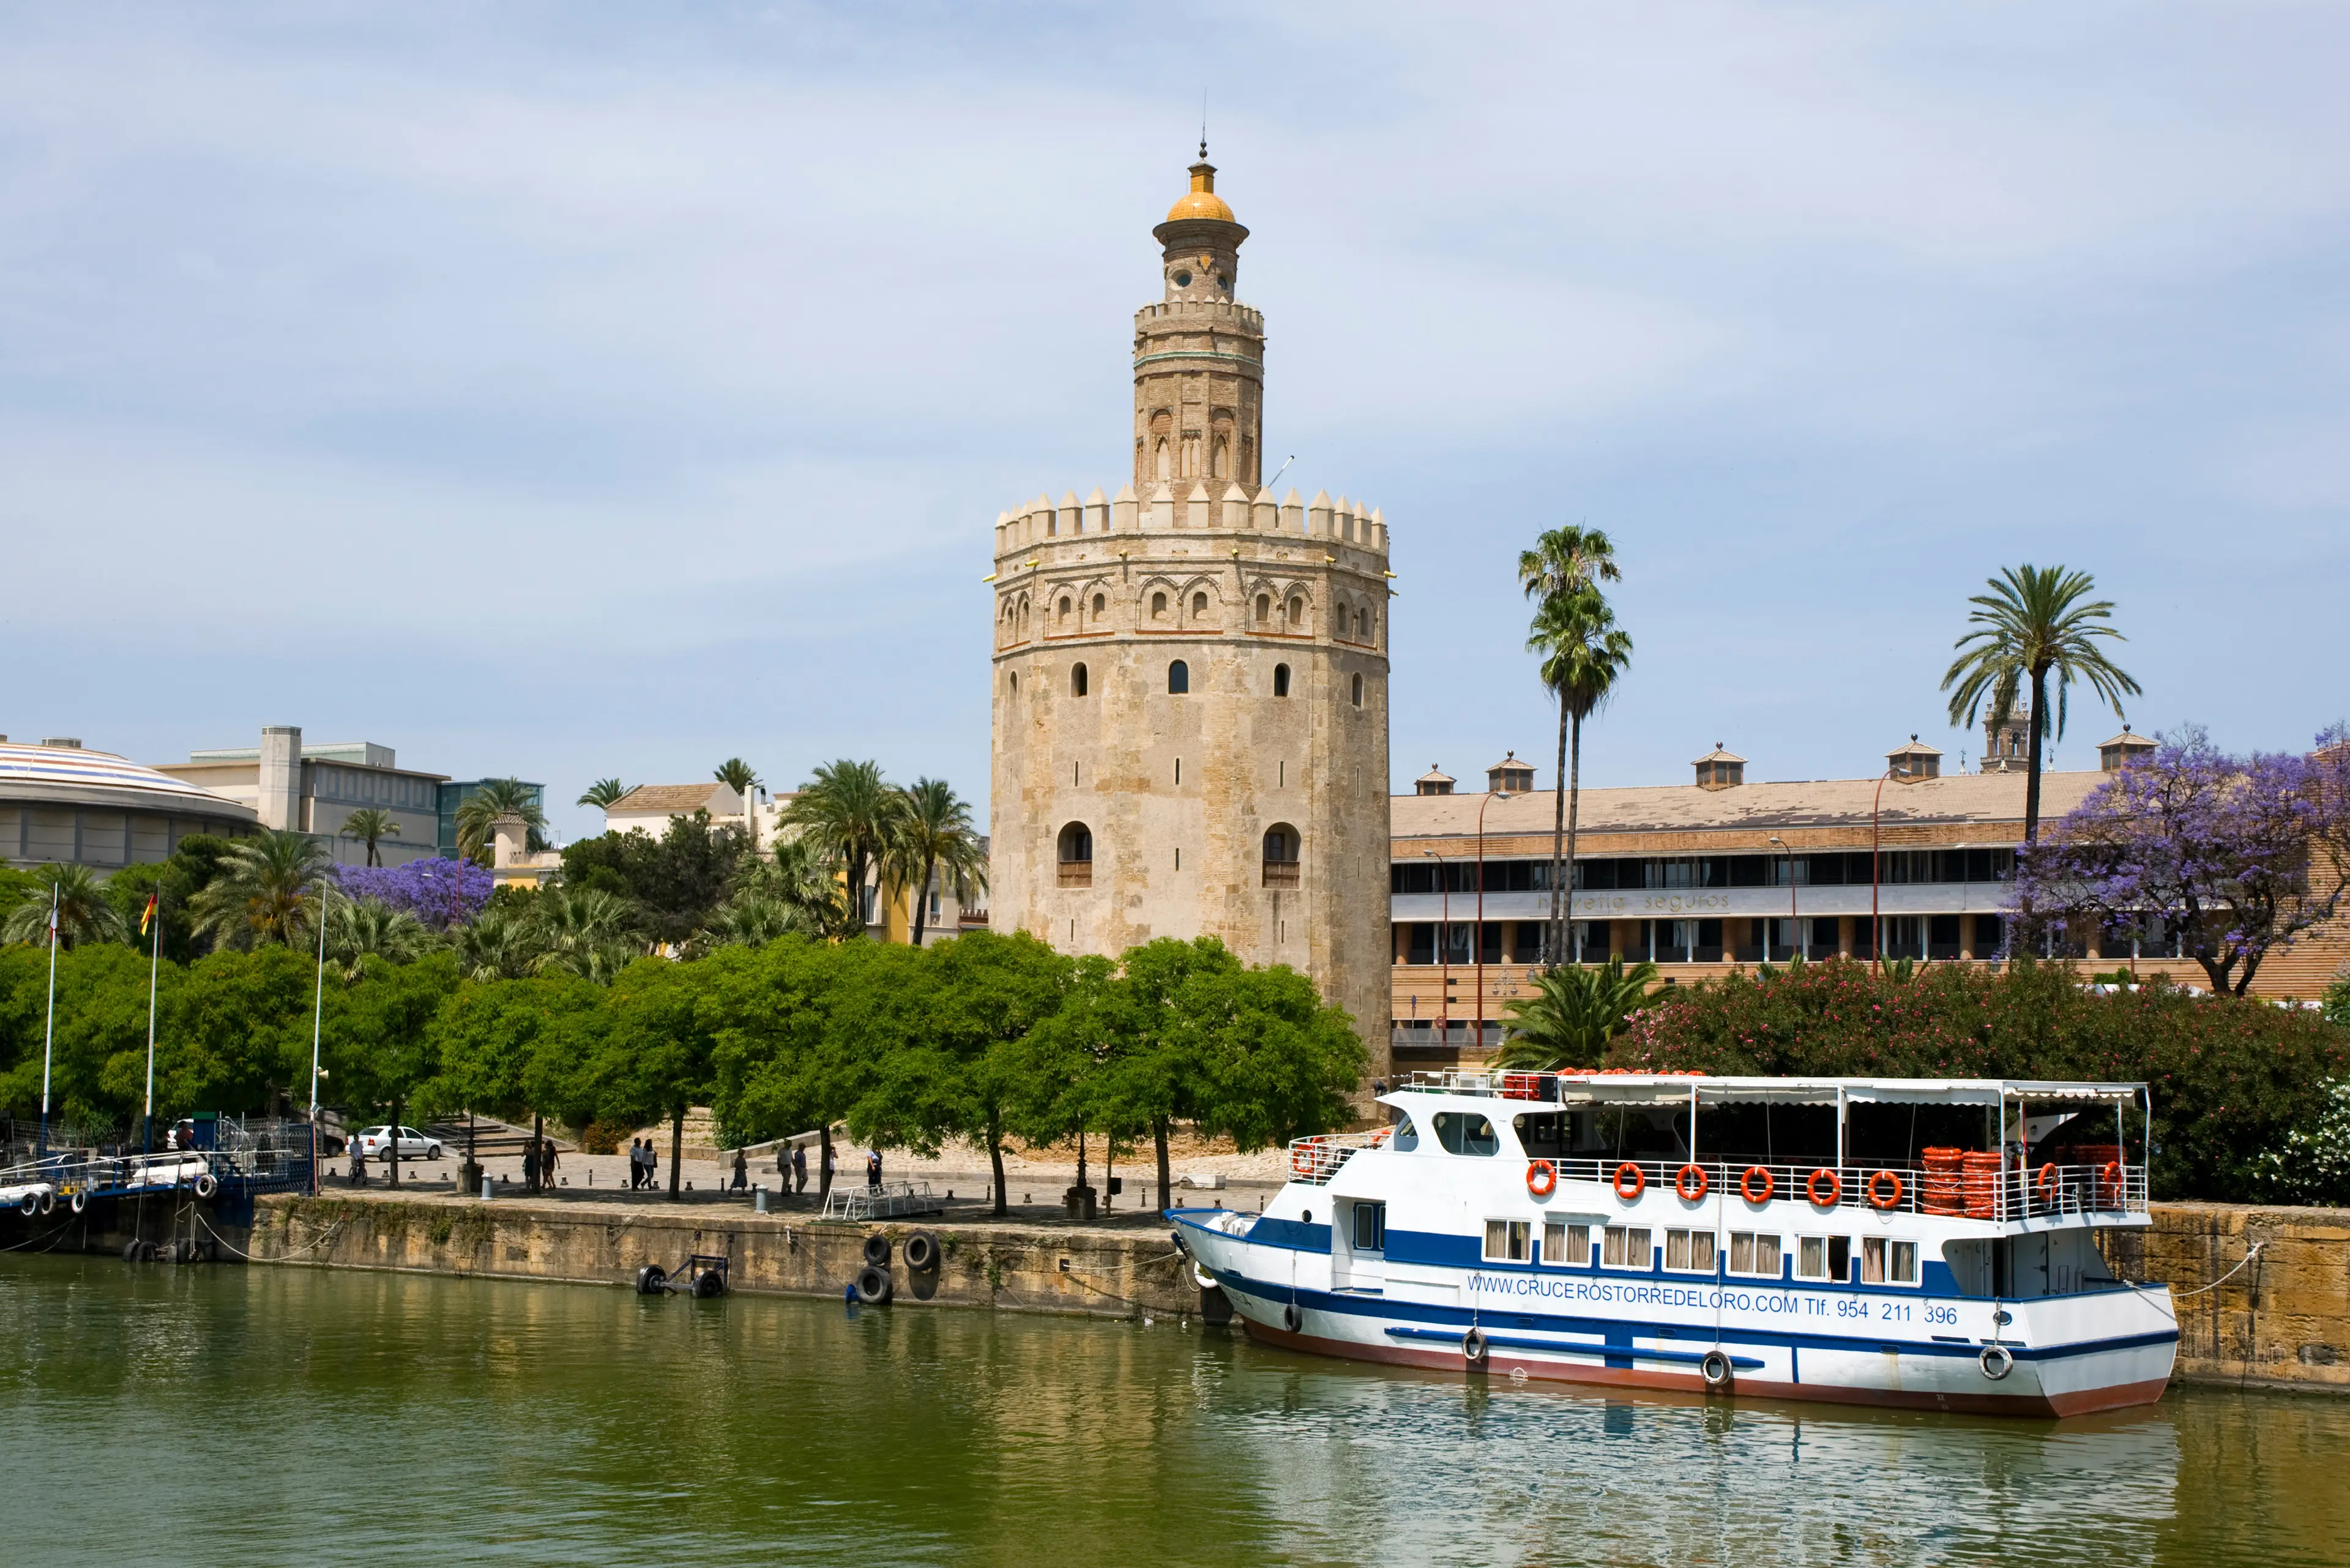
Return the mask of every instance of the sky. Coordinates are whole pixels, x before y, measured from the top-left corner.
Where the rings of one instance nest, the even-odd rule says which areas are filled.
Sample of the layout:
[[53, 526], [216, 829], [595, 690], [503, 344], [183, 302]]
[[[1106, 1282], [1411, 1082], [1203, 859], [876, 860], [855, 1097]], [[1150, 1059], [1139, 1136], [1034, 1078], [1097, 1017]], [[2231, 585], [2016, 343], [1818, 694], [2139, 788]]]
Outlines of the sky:
[[[1203, 110], [1222, 192], [1249, 228], [1238, 293], [1268, 318], [1266, 449], [1295, 486], [1378, 504], [1393, 536], [1391, 774], [1400, 789], [1432, 762], [1469, 782], [1509, 749], [1549, 765], [1556, 723], [1527, 658], [1514, 556], [1543, 527], [1577, 522], [1616, 540], [1632, 670], [1586, 739], [1586, 784], [1675, 784], [1719, 740], [1760, 780], [1868, 775], [1911, 732], [1971, 761], [1981, 740], [1948, 725], [1939, 681], [1984, 578], [2021, 561], [2084, 568], [2114, 602], [2139, 732], [2199, 722], [2232, 750], [2296, 748], [2350, 709], [2340, 656], [2350, 537], [2350, 8], [2306, 4], [1198, 5], [85, 4], [0, 8], [0, 733], [68, 736], [150, 763], [255, 740], [265, 723], [396, 746], [404, 766], [544, 781], [565, 835], [601, 826], [570, 800], [594, 778], [684, 783], [739, 753], [780, 790], [837, 756], [950, 780], [985, 814], [993, 522], [1038, 492], [1117, 490], [1130, 437], [1130, 313], [1159, 292], [1153, 224], [1184, 186]], [[2056, 764], [2085, 767], [2119, 721], [2080, 691]]]

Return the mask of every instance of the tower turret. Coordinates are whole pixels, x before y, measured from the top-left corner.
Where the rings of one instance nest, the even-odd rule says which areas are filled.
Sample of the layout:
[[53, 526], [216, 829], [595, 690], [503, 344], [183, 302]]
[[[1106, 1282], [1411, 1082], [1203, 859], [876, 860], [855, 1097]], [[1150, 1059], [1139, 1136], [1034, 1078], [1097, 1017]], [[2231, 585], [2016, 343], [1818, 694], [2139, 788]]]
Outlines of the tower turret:
[[1200, 160], [1190, 168], [1191, 186], [1152, 232], [1162, 246], [1163, 298], [1136, 314], [1134, 483], [1139, 488], [1165, 483], [1187, 493], [1192, 483], [1204, 482], [1215, 501], [1235, 485], [1253, 492], [1261, 480], [1263, 353], [1263, 317], [1235, 299], [1238, 250], [1249, 234], [1214, 188], [1215, 173], [1202, 140]]

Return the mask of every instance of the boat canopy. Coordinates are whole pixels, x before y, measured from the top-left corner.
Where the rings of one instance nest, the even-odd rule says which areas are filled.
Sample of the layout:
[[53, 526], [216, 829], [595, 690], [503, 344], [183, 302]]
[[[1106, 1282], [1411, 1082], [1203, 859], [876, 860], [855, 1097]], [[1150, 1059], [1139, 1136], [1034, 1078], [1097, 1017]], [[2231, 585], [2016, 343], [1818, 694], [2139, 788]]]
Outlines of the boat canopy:
[[1498, 1095], [1510, 1098], [1534, 1097], [1518, 1092], [1521, 1080], [1530, 1087], [1537, 1076], [1544, 1080], [1542, 1097], [1564, 1104], [1687, 1106], [1693, 1097], [1701, 1105], [1752, 1103], [1827, 1105], [1862, 1103], [2000, 1106], [2021, 1099], [2037, 1106], [2111, 1106], [2137, 1103], [2146, 1093], [2145, 1084], [1990, 1079], [1923, 1079], [1821, 1077], [1739, 1077], [1690, 1075], [1566, 1074], [1553, 1075], [1449, 1073], [1417, 1075], [1397, 1091]]

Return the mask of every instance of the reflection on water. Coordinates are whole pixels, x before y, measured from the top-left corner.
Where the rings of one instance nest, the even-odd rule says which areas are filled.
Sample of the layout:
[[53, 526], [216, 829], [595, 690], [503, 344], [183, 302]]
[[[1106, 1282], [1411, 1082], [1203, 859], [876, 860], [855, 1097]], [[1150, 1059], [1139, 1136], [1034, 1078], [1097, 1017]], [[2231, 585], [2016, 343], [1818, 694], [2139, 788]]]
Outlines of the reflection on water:
[[1407, 1373], [1295, 1356], [1192, 1329], [756, 1299], [645, 1301], [615, 1290], [277, 1269], [134, 1269], [109, 1260], [0, 1260], [0, 1487], [11, 1560], [47, 1563], [520, 1561], [554, 1565], [653, 1563], [2344, 1563], [2350, 1400], [2196, 1391], [2138, 1412], [2054, 1424], [1894, 1412], [1586, 1397], [1551, 1387]]

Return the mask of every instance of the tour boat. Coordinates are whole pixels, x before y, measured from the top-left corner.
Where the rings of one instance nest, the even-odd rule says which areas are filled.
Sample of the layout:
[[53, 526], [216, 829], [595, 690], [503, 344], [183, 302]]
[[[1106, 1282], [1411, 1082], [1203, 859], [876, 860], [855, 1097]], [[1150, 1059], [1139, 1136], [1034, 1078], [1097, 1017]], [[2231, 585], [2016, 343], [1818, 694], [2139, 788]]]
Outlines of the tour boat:
[[1715, 1394], [2060, 1417], [2153, 1402], [2165, 1389], [2178, 1348], [2177, 1315], [2167, 1286], [2117, 1278], [2097, 1242], [2100, 1231], [2149, 1226], [2145, 1165], [2151, 1102], [2145, 1085], [1609, 1074], [1422, 1074], [1382, 1097], [1388, 1126], [1292, 1143], [1287, 1182], [1257, 1215], [1212, 1208], [1170, 1210], [1212, 1311], [1219, 1291], [1254, 1337], [1285, 1347], [1441, 1370]]

